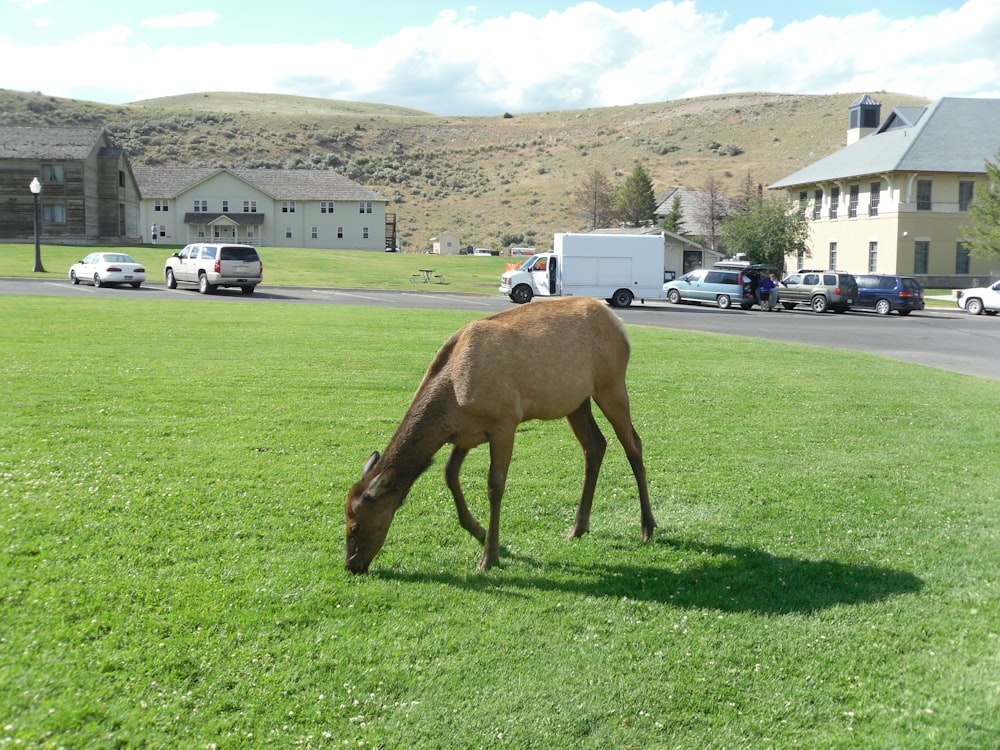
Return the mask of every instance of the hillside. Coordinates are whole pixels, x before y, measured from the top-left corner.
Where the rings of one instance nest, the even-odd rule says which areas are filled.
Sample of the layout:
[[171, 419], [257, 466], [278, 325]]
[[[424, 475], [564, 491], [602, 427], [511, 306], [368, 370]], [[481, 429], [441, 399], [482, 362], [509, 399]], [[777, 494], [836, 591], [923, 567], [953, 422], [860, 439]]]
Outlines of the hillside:
[[[493, 246], [502, 232], [525, 234], [525, 244], [547, 245], [553, 232], [583, 229], [572, 208], [572, 196], [586, 175], [598, 169], [617, 183], [640, 161], [652, 178], [656, 191], [675, 186], [699, 188], [710, 174], [735, 194], [748, 176], [765, 186], [845, 144], [848, 105], [861, 92], [823, 96], [745, 93], [618, 107], [516, 114], [499, 117], [444, 117], [399, 107], [261, 94], [202, 93], [115, 106], [19, 92], [0, 91], [0, 121], [10, 125], [103, 125], [136, 165], [333, 168], [390, 197], [389, 211], [397, 213], [404, 248], [428, 248], [429, 238], [448, 228], [458, 234], [466, 245]], [[896, 105], [926, 103], [926, 99], [903, 94], [870, 92], [883, 103], [883, 114]]]

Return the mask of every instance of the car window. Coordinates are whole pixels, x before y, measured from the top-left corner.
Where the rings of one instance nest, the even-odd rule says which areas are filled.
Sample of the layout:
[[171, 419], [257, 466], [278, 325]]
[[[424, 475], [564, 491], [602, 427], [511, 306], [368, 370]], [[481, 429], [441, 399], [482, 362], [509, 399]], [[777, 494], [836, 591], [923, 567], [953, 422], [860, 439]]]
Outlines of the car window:
[[252, 262], [258, 261], [259, 257], [255, 249], [251, 247], [229, 246], [224, 246], [221, 250], [221, 260], [233, 261]]
[[197, 251], [196, 248], [189, 247], [185, 247], [181, 253], [179, 257], [182, 259], [186, 259], [190, 257], [193, 250]]
[[829, 286], [833, 286], [837, 284], [837, 276], [834, 274], [824, 274], [823, 279], [823, 284]]
[[877, 277], [869, 276], [859, 276], [857, 279], [857, 284], [859, 288], [870, 289], [875, 288], [878, 282]]
[[842, 274], [840, 276], [839, 283], [844, 285], [851, 286], [856, 286], [857, 284], [856, 280], [854, 276], [850, 274]]
[[901, 280], [903, 289], [910, 291], [920, 291], [922, 288], [918, 282], [913, 279], [909, 278], [905, 278]]
[[793, 274], [785, 279], [782, 283], [790, 285], [798, 285], [801, 278], [799, 274]]
[[213, 246], [207, 246], [202, 249], [201, 256], [202, 259], [214, 260], [217, 256], [217, 248]]
[[806, 285], [815, 285], [819, 283], [819, 274], [805, 274], [804, 278], [802, 283]]
[[718, 284], [723, 283], [724, 275], [721, 271], [709, 271], [705, 277], [705, 283], [710, 284]]

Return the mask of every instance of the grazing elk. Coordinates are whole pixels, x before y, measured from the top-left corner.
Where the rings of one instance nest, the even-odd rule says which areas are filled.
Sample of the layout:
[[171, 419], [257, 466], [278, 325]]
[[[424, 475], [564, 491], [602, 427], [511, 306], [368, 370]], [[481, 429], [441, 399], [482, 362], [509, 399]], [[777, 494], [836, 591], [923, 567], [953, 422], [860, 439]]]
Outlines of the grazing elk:
[[[347, 539], [346, 568], [355, 574], [365, 572], [385, 541], [391, 521], [416, 479], [426, 470], [436, 452], [446, 443], [454, 445], [445, 468], [446, 482], [453, 496], [461, 525], [485, 546], [478, 568], [485, 570], [499, 561], [499, 516], [516, 430], [521, 421], [566, 417], [585, 454], [585, 472], [582, 496], [570, 537], [579, 537], [588, 531], [593, 496], [607, 443], [592, 414], [591, 397], [605, 414], [623, 446], [638, 485], [643, 541], [651, 539], [656, 524], [651, 511], [640, 438], [633, 427], [625, 377], [630, 348], [622, 323], [603, 303], [591, 298], [571, 297], [530, 304], [470, 323], [449, 338], [432, 361], [402, 421], [382, 454], [374, 452], [363, 467], [361, 479], [349, 491], [345, 505]], [[470, 514], [459, 481], [460, 468], [470, 449], [487, 441], [491, 449], [488, 479], [489, 520], [487, 530]]]

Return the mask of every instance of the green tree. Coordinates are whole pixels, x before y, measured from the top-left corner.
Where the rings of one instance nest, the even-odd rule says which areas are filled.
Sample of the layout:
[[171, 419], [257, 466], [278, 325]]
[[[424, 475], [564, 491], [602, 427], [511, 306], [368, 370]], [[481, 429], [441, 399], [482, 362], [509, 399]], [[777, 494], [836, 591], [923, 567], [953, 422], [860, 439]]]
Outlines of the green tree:
[[684, 223], [681, 208], [681, 200], [679, 194], [675, 194], [670, 209], [663, 219], [661, 226], [666, 230], [675, 234], [681, 234], [684, 227]]
[[[977, 185], [968, 212], [970, 222], [961, 227], [962, 235], [973, 254], [984, 257], [1000, 257], [1000, 166], [988, 160], [984, 163], [989, 182], [984, 185]], [[995, 157], [1000, 163], [1000, 150]]]
[[783, 268], [786, 253], [797, 252], [800, 247], [804, 247], [808, 237], [809, 227], [807, 218], [797, 205], [784, 196], [771, 196], [752, 203], [747, 207], [730, 216], [720, 227], [719, 232], [725, 246], [730, 253], [744, 253], [752, 263], [764, 263]]
[[573, 195], [575, 213], [584, 221], [587, 228], [591, 230], [609, 226], [613, 219], [613, 196], [614, 192], [612, 184], [608, 177], [596, 169], [588, 175], [581, 186]]
[[636, 164], [633, 170], [617, 193], [615, 204], [616, 208], [616, 213], [620, 221], [627, 226], [637, 227], [649, 225], [655, 221], [656, 202], [651, 178], [641, 164]]

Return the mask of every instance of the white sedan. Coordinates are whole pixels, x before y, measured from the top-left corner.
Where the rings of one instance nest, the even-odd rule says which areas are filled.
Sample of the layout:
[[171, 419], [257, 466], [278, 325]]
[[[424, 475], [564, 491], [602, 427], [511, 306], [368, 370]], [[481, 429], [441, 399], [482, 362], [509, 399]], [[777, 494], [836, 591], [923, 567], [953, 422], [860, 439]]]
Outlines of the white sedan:
[[96, 287], [112, 284], [129, 284], [137, 290], [146, 279], [145, 268], [128, 254], [116, 252], [96, 252], [88, 255], [80, 261], [72, 265], [69, 271], [69, 277], [75, 285], [82, 282], [91, 283]]
[[996, 315], [1000, 308], [1000, 281], [990, 286], [965, 289], [957, 291], [956, 300], [959, 307], [965, 310], [970, 314], [975, 315], [985, 312], [990, 315]]

